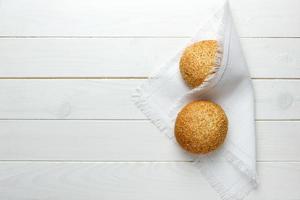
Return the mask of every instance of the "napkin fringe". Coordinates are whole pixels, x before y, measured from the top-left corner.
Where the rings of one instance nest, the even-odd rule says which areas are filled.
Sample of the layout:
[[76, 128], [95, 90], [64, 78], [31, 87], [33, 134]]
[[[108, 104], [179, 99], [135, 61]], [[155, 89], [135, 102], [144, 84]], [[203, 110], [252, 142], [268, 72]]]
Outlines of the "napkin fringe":
[[132, 99], [135, 104], [150, 121], [163, 133], [169, 137], [171, 138], [171, 137], [168, 133], [168, 128], [165, 123], [161, 120], [161, 116], [156, 112], [153, 111], [156, 109], [152, 109], [148, 102], [147, 103], [147, 98], [143, 95], [143, 91], [146, 84], [148, 84], [149, 79], [147, 82], [145, 83], [140, 87], [136, 88], [134, 93], [131, 95]]
[[227, 150], [223, 152], [225, 158], [237, 168], [238, 168], [240, 172], [241, 172], [251, 179], [255, 184], [256, 187], [257, 183], [257, 174], [248, 168], [246, 164], [231, 152]]
[[[239, 188], [234, 190], [234, 192], [231, 192], [231, 188], [226, 188], [215, 176], [207, 167], [201, 166], [201, 172], [211, 186], [213, 187], [223, 200], [240, 200], [247, 196], [253, 189], [257, 187], [257, 176], [250, 170], [248, 168], [243, 162], [230, 152], [228, 151], [223, 151], [222, 153], [226, 160], [227, 160], [237, 168], [242, 173], [246, 175], [246, 176], [250, 178], [248, 182]], [[200, 163], [201, 163], [201, 158], [200, 158], [196, 160]]]
[[247, 183], [237, 191], [236, 190], [234, 194], [228, 194], [223, 197], [224, 200], [233, 200], [235, 199], [240, 200], [245, 198], [256, 186], [255, 184], [254, 184], [250, 181]]
[[[203, 169], [205, 167], [201, 167], [201, 172], [203, 176], [208, 182], [215, 190], [220, 196], [222, 199], [226, 200], [228, 199], [225, 199], [226, 195], [226, 190], [223, 184], [221, 184], [211, 172], [211, 171]], [[201, 164], [201, 161], [200, 162]]]

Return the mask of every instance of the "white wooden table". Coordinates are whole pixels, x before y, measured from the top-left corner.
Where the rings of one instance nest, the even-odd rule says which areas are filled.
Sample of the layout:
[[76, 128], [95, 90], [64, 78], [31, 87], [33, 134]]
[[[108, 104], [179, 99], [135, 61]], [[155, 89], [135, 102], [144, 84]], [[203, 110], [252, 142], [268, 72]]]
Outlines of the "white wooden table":
[[[105, 200], [202, 199], [211, 200], [220, 198], [202, 177], [198, 168], [191, 164], [178, 148], [163, 135], [135, 108], [130, 99], [131, 91], [145, 79], [153, 68], [174, 54], [198, 28], [199, 13], [196, 0], [157, 1], [153, 0], [113, 0], [107, 1], [88, 0], [0, 0], [0, 200], [51, 200], [70, 199], [74, 200], [101, 199]], [[257, 164], [261, 183], [258, 189], [250, 194], [246, 199], [251, 200], [300, 200], [300, 15], [300, 0], [231, 0], [232, 13], [239, 33], [255, 89], [256, 99], [257, 151]]]

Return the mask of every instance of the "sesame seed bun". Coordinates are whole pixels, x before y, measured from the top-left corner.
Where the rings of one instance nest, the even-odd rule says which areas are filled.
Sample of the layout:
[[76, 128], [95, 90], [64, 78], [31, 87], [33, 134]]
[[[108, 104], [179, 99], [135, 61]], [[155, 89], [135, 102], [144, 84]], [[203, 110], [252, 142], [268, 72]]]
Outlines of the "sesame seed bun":
[[197, 42], [187, 47], [184, 51], [180, 60], [180, 72], [185, 82], [190, 88], [194, 88], [202, 84], [208, 75], [212, 74], [217, 64], [218, 42], [215, 40], [202, 40], [204, 41]]
[[228, 120], [225, 113], [222, 108], [218, 105], [210, 101], [195, 101], [186, 105], [179, 113], [176, 120], [175, 127], [175, 136], [177, 141], [181, 147], [188, 151], [192, 153], [199, 153], [204, 154], [212, 151], [218, 148], [224, 141], [227, 134], [228, 128]]

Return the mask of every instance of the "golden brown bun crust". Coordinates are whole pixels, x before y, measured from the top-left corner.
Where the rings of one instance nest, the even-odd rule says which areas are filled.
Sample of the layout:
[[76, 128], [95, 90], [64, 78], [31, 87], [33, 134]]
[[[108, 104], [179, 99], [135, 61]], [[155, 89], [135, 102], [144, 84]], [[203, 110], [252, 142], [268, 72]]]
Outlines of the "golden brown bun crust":
[[218, 148], [224, 142], [228, 129], [228, 120], [226, 115], [222, 108], [218, 105], [210, 101], [194, 101], [185, 106], [179, 113], [176, 120], [175, 127], [175, 136], [178, 143], [186, 150], [193, 153], [207, 153], [212, 151]]
[[180, 60], [180, 72], [183, 78], [186, 83], [190, 88], [194, 88], [202, 84], [205, 79], [208, 75], [212, 73], [213, 70], [216, 65], [218, 45], [218, 42], [215, 40], [204, 40], [193, 44], [185, 49]]

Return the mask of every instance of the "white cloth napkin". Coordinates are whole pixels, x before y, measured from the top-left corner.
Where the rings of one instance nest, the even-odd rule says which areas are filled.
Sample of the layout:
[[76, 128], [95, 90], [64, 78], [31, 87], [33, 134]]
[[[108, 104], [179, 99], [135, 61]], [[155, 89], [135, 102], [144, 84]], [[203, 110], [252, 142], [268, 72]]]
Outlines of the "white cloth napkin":
[[[137, 106], [156, 126], [161, 131], [174, 141], [174, 124], [177, 114], [184, 105], [194, 100], [205, 99], [210, 100], [222, 106], [226, 113], [229, 121], [229, 128], [226, 140], [219, 150], [206, 155], [193, 156], [186, 153], [187, 157], [190, 156], [195, 160], [194, 164], [198, 165], [203, 175], [215, 190], [220, 194], [221, 198], [226, 200], [237, 199], [241, 199], [257, 185], [256, 170], [255, 133], [254, 108], [254, 98], [252, 84], [248, 71], [246, 62], [243, 56], [238, 36], [235, 30], [227, 1], [223, 3], [207, 17], [207, 22], [203, 24], [198, 32], [187, 45], [182, 47], [181, 51], [166, 63], [140, 87], [134, 93], [133, 98]], [[221, 53], [219, 56], [220, 63], [215, 74], [208, 77], [204, 84], [194, 89], [188, 88], [184, 82], [179, 71], [179, 61], [184, 48], [188, 45], [195, 42], [209, 39], [217, 40], [221, 46]]]

